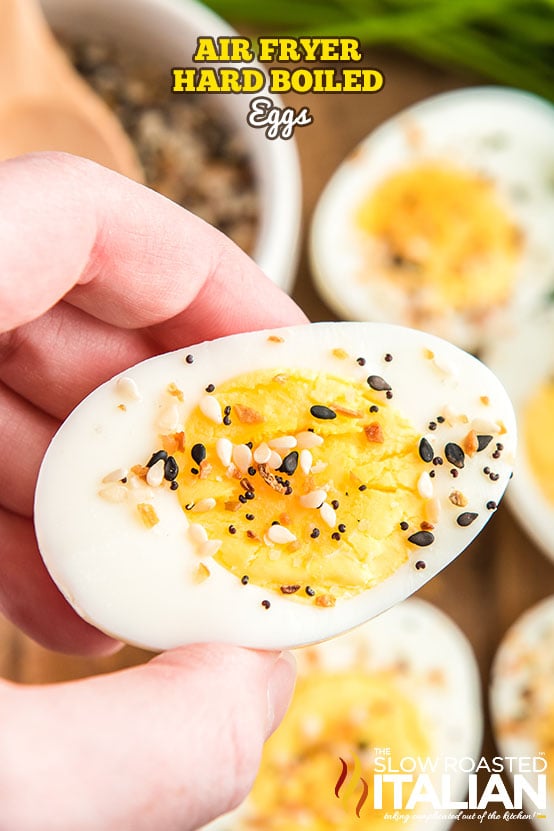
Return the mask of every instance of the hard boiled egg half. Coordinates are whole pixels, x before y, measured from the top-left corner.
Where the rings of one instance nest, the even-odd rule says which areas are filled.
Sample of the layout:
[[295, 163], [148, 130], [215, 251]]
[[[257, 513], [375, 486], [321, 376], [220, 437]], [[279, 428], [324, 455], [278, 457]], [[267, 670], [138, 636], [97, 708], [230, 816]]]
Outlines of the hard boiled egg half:
[[401, 323], [431, 331], [473, 351], [500, 334], [511, 321], [540, 305], [552, 281], [554, 265], [551, 219], [554, 207], [554, 109], [547, 102], [523, 92], [493, 87], [469, 89], [439, 95], [406, 109], [373, 132], [341, 164], [324, 191], [314, 216], [311, 234], [311, 257], [317, 286], [324, 299], [344, 318]]
[[510, 490], [510, 505], [514, 514], [538, 546], [554, 560], [554, 307], [547, 311], [527, 320], [508, 337], [497, 343], [484, 353], [484, 359], [506, 386], [516, 411], [521, 438], [514, 480]]
[[[296, 652], [299, 676], [292, 703], [283, 723], [264, 748], [261, 767], [251, 795], [241, 808], [207, 826], [211, 831], [332, 831], [381, 831], [398, 825], [443, 831], [451, 825], [448, 814], [458, 814], [459, 810], [435, 810], [429, 802], [417, 803], [412, 810], [406, 808], [423, 766], [435, 765], [435, 772], [429, 774], [429, 784], [442, 802], [442, 778], [445, 760], [479, 759], [482, 729], [479, 676], [472, 650], [463, 634], [448, 617], [424, 601], [409, 600], [360, 628], [337, 639]], [[450, 799], [463, 802], [468, 791], [468, 775], [459, 772], [446, 775]], [[403, 775], [402, 808], [395, 809], [391, 776]]]
[[546, 795], [546, 809], [540, 809], [540, 798], [524, 806], [538, 828], [549, 831], [554, 827], [554, 596], [538, 604], [518, 619], [505, 636], [495, 659], [491, 689], [491, 710], [496, 741], [502, 754], [514, 758], [511, 773], [525, 777], [539, 796]]
[[235, 335], [150, 359], [99, 387], [71, 414], [54, 439], [43, 462], [36, 491], [36, 530], [44, 562], [63, 593], [84, 618], [119, 639], [158, 650], [189, 642], [218, 641], [264, 648], [283, 648], [320, 641], [360, 624], [417, 590], [467, 546], [495, 511], [510, 476], [516, 439], [513, 410], [502, 386], [484, 365], [448, 343], [421, 332], [383, 324], [328, 323]]

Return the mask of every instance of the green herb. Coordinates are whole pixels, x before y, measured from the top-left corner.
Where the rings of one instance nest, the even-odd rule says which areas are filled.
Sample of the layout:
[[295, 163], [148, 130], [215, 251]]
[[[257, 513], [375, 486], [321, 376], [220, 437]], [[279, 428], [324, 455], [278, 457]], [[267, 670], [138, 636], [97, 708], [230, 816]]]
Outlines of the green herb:
[[352, 36], [360, 39], [365, 46], [389, 45], [442, 66], [457, 66], [499, 83], [520, 87], [554, 100], [554, 0], [263, 0], [206, 0], [212, 8], [233, 23], [271, 34]]

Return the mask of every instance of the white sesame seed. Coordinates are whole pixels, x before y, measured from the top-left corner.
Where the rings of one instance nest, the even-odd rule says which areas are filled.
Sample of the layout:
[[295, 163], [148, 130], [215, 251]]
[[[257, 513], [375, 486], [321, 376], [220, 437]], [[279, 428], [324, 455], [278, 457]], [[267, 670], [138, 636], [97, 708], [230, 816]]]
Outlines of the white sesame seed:
[[457, 368], [444, 356], [438, 356], [435, 354], [433, 362], [437, 369], [444, 374], [455, 378], [458, 374]]
[[212, 395], [204, 395], [199, 402], [199, 407], [202, 413], [210, 420], [215, 423], [220, 424], [223, 422], [221, 407], [217, 399]]
[[267, 464], [271, 469], [276, 470], [280, 467], [282, 463], [282, 459], [280, 455], [276, 451], [272, 451], [269, 460]]
[[245, 444], [242, 444], [233, 446], [232, 457], [233, 462], [241, 472], [246, 472], [252, 463], [252, 450]]
[[428, 472], [423, 472], [420, 476], [417, 483], [417, 488], [419, 493], [423, 498], [428, 499], [432, 498], [434, 491], [433, 484]]
[[233, 446], [232, 442], [226, 438], [219, 438], [216, 443], [216, 451], [217, 455], [223, 466], [227, 468], [231, 464]]
[[204, 543], [208, 540], [208, 535], [204, 526], [198, 523], [193, 523], [189, 525], [188, 531], [189, 535], [192, 540], [200, 545]]
[[290, 531], [282, 525], [272, 525], [267, 532], [267, 536], [270, 541], [277, 544], [287, 544], [296, 541], [297, 537]]
[[102, 480], [103, 483], [119, 482], [128, 476], [128, 469], [118, 468], [107, 474]]
[[324, 438], [311, 431], [304, 431], [297, 434], [296, 438], [297, 440], [297, 445], [299, 449], [310, 449], [323, 445]]
[[165, 464], [163, 459], [159, 459], [156, 463], [149, 468], [146, 477], [146, 483], [152, 487], [159, 487], [162, 483], [164, 479], [164, 464]]
[[321, 472], [327, 468], [328, 464], [328, 463], [321, 460], [320, 460], [313, 464], [311, 471], [311, 473], [316, 474]]
[[336, 512], [328, 502], [324, 502], [319, 509], [322, 520], [331, 528], [335, 527], [336, 523]]
[[297, 440], [296, 437], [289, 435], [277, 437], [276, 438], [268, 441], [269, 447], [275, 450], [289, 450], [295, 448], [297, 444]]
[[313, 457], [311, 452], [307, 449], [303, 449], [300, 453], [299, 460], [300, 467], [302, 471], [305, 475], [309, 474], [311, 470], [313, 462]]
[[271, 455], [271, 450], [267, 443], [263, 442], [254, 450], [253, 455], [254, 460], [259, 464], [265, 464], [270, 461]]
[[130, 401], [139, 401], [141, 398], [136, 382], [132, 378], [126, 377], [120, 377], [116, 384], [117, 393], [127, 400]]
[[495, 422], [481, 418], [477, 418], [472, 421], [471, 427], [478, 433], [485, 434], [495, 434], [500, 432], [500, 426]]
[[178, 406], [175, 404], [169, 404], [161, 410], [157, 420], [157, 426], [161, 433], [165, 434], [179, 431], [182, 426]]
[[327, 498], [327, 492], [322, 489], [316, 489], [300, 497], [300, 503], [303, 507], [310, 508], [320, 508]]
[[213, 539], [209, 539], [200, 545], [199, 554], [203, 557], [210, 557], [215, 555], [220, 548], [222, 544], [222, 540]]
[[216, 499], [209, 497], [200, 500], [194, 504], [194, 505], [191, 509], [192, 512], [206, 512], [213, 509], [216, 505]]
[[127, 489], [123, 484], [112, 483], [101, 489], [98, 494], [101, 498], [109, 502], [118, 503], [125, 500], [127, 496]]

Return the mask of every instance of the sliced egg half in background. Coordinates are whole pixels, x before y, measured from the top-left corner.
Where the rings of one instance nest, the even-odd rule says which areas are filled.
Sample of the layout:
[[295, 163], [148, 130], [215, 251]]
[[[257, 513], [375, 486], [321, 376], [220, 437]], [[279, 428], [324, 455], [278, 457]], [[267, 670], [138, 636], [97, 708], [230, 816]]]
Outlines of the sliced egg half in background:
[[554, 561], [554, 306], [547, 311], [522, 324], [511, 336], [500, 341], [483, 353], [483, 358], [505, 385], [515, 408], [520, 438], [514, 477], [509, 490], [509, 504], [514, 514], [532, 539]]
[[387, 321], [429, 330], [473, 352], [501, 335], [513, 322], [540, 306], [554, 280], [554, 245], [551, 230], [554, 207], [554, 108], [542, 99], [513, 89], [485, 87], [440, 94], [405, 110], [372, 132], [339, 167], [322, 194], [313, 219], [310, 246], [315, 283], [323, 298], [338, 314], [348, 319]]
[[[554, 828], [554, 596], [542, 601], [526, 612], [515, 622], [503, 639], [494, 661], [490, 697], [491, 714], [496, 742], [503, 756], [519, 758], [540, 757], [545, 763], [547, 808], [534, 820], [536, 827], [548, 831]], [[522, 767], [522, 771], [533, 787], [537, 788], [537, 780]], [[528, 809], [531, 814], [536, 810], [536, 806], [529, 804]]]
[[[392, 825], [383, 813], [394, 813], [391, 784], [383, 783], [383, 810], [374, 809], [374, 775], [384, 764], [398, 770], [403, 759], [438, 760], [436, 774], [430, 774], [433, 787], [440, 794], [443, 757], [479, 759], [482, 736], [482, 711], [478, 670], [469, 642], [451, 619], [427, 602], [410, 599], [354, 631], [332, 641], [296, 651], [299, 677], [290, 708], [280, 728], [265, 745], [260, 771], [251, 793], [242, 807], [205, 827], [211, 831], [322, 831], [326, 829], [384, 831]], [[402, 827], [421, 827], [438, 831], [448, 828], [451, 822], [437, 811], [435, 817], [423, 819], [410, 818]], [[467, 796], [468, 776], [458, 773], [450, 776], [451, 799], [462, 802]], [[425, 815], [434, 813], [428, 804], [419, 804], [418, 812]], [[347, 766], [347, 776], [340, 785], [341, 758]], [[414, 785], [404, 785], [405, 802]], [[364, 787], [361, 778], [367, 783], [367, 795], [360, 807]]]
[[102, 385], [80, 404], [61, 427], [45, 455], [36, 490], [35, 521], [40, 550], [51, 575], [68, 600], [86, 620], [122, 640], [148, 648], [163, 649], [190, 642], [218, 641], [262, 648], [284, 648], [317, 642], [352, 628], [412, 594], [468, 546], [493, 514], [510, 477], [516, 439], [513, 411], [502, 385], [481, 362], [446, 342], [422, 332], [384, 324], [326, 323], [235, 335], [153, 358]]

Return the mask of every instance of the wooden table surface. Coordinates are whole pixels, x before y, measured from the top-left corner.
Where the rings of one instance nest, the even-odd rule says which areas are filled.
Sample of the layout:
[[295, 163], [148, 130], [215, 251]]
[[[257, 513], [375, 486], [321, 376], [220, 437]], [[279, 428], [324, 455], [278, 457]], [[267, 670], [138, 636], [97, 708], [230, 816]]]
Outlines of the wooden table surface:
[[[474, 648], [481, 668], [485, 708], [491, 662], [498, 644], [509, 625], [528, 607], [554, 591], [554, 566], [533, 546], [504, 504], [498, 511], [480, 537], [446, 570], [421, 591], [420, 595], [450, 614], [468, 636]], [[317, 296], [312, 284], [305, 243], [311, 215], [321, 190], [339, 162], [375, 126], [404, 107], [431, 94], [476, 82], [428, 67], [416, 61], [390, 53], [372, 53], [366, 62], [385, 71], [386, 83], [384, 90], [376, 95], [310, 95], [285, 97], [290, 106], [309, 106], [315, 120], [312, 126], [297, 131], [304, 186], [304, 239], [294, 296], [313, 321], [337, 319]], [[87, 659], [57, 655], [40, 647], [5, 622], [0, 621], [0, 674], [9, 679], [29, 683], [60, 681], [112, 670], [144, 661], [150, 654], [127, 646], [118, 655], [107, 658]], [[489, 758], [495, 753], [488, 718], [483, 753]], [[466, 821], [463, 826], [470, 829], [481, 828], [491, 822]], [[528, 822], [514, 821], [515, 826], [528, 828]]]

